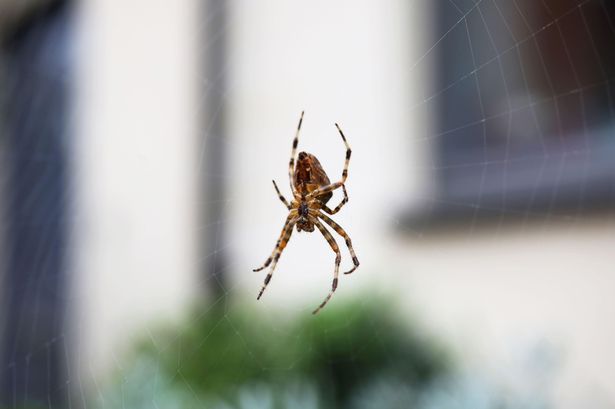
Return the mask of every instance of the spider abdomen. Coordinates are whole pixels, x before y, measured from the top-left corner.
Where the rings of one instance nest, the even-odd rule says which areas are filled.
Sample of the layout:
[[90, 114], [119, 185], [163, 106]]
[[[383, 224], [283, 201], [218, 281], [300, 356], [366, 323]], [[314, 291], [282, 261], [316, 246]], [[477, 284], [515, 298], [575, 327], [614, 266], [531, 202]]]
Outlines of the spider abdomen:
[[[329, 178], [319, 161], [314, 155], [306, 152], [299, 152], [297, 163], [294, 174], [294, 186], [303, 197], [320, 187], [328, 185], [331, 183]], [[317, 198], [321, 203], [325, 204], [332, 198], [332, 192], [322, 195]]]

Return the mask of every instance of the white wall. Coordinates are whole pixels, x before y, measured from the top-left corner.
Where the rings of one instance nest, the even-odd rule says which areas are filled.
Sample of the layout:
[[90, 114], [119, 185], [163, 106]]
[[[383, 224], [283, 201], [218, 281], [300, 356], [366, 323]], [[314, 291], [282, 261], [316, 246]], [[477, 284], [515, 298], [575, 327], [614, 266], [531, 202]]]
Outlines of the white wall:
[[444, 235], [425, 235], [408, 239], [401, 243], [390, 242], [389, 258], [394, 261], [396, 277], [391, 276], [398, 284], [397, 292], [404, 295], [404, 304], [431, 327], [444, 336], [444, 340], [455, 350], [463, 365], [490, 374], [494, 381], [525, 388], [533, 384], [538, 387], [534, 394], [550, 393], [559, 408], [594, 407], [610, 407], [615, 400], [615, 358], [610, 349], [615, 343], [615, 300], [612, 296], [615, 280], [612, 252], [615, 245], [615, 221], [589, 217], [582, 221], [574, 219], [557, 219], [546, 225], [481, 230], [473, 232], [459, 231]]
[[[287, 170], [292, 140], [301, 110], [306, 112], [298, 149], [317, 155], [332, 180], [339, 179], [343, 167], [345, 147], [334, 126], [337, 121], [344, 131], [353, 150], [347, 185], [350, 202], [335, 218], [351, 235], [362, 266], [353, 277], [341, 277], [337, 297], [343, 297], [374, 282], [370, 277], [379, 272], [384, 248], [378, 243], [388, 235], [397, 215], [391, 211], [408, 202], [408, 190], [423, 188], [421, 174], [411, 173], [409, 163], [425, 168], [426, 145], [407, 143], [413, 135], [422, 134], [428, 120], [420, 110], [410, 111], [412, 97], [425, 91], [426, 81], [417, 81], [423, 71], [408, 69], [425, 45], [411, 33], [422, 30], [421, 8], [402, 0], [384, 3], [369, 1], [317, 1], [303, 4], [281, 1], [262, 2], [234, 1], [231, 16], [231, 47], [230, 124], [232, 137], [229, 151], [233, 152], [230, 182], [230, 225], [238, 262], [234, 272], [240, 289], [250, 297], [256, 296], [265, 274], [250, 272], [264, 261], [273, 248], [286, 215], [286, 210], [275, 194], [271, 181], [275, 177], [285, 196], [290, 197]], [[304, 314], [320, 303], [331, 286], [334, 254], [317, 231], [313, 234], [295, 234], [282, 257], [272, 281], [258, 308], [273, 308], [282, 304], [285, 309], [301, 309]], [[344, 248], [342, 267], [353, 265]], [[283, 301], [299, 299], [301, 303], [289, 305]], [[338, 203], [341, 196], [336, 196], [331, 203]]]
[[117, 359], [130, 345], [127, 341], [138, 331], [171, 317], [177, 317], [193, 299], [198, 266], [196, 252], [198, 191], [197, 175], [199, 54], [195, 52], [199, 38], [197, 2], [128, 1], [124, 2], [96, 0], [82, 3], [79, 14], [79, 36], [76, 117], [75, 182], [77, 209], [74, 237], [76, 258], [74, 267], [76, 316], [71, 320], [77, 337], [77, 364], [83, 374], [105, 372], [119, 365]]

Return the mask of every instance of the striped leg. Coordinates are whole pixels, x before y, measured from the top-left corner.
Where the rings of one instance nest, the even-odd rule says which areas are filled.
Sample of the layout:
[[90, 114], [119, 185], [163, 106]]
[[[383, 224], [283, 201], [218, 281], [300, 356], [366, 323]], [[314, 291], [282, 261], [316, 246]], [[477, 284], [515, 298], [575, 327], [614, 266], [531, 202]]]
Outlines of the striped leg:
[[276, 180], [272, 180], [274, 187], [277, 193], [279, 198], [287, 208], [289, 211], [291, 208], [291, 206], [280, 192], [280, 191], [275, 181]]
[[331, 215], [333, 215], [337, 213], [348, 201], [348, 195], [345, 186], [346, 185], [342, 185], [343, 193], [344, 193], [344, 197], [342, 201], [336, 208], [332, 210], [328, 207], [325, 204], [322, 209], [327, 213]]
[[343, 228], [337, 224], [337, 223], [327, 216], [319, 212], [318, 216], [336, 231], [339, 235], [343, 237], [351, 255], [354, 266], [352, 269], [343, 274], [349, 274], [356, 270], [360, 264], [358, 259], [352, 246], [352, 243], [350, 238]]
[[[271, 255], [267, 259], [261, 267], [253, 269], [254, 273], [260, 271], [269, 266], [273, 258], [278, 250], [278, 248], [288, 229], [292, 230], [296, 221], [297, 216], [296, 212], [291, 212], [287, 218], [283, 227], [282, 231], [274, 249]], [[287, 235], [290, 236], [290, 233]]]
[[252, 270], [255, 271], [259, 271], [265, 268], [273, 261], [271, 266], [257, 297], [257, 300], [261, 298], [262, 295], [270, 281], [274, 270], [280, 257], [290, 238], [293, 231], [294, 226], [297, 220], [296, 215], [291, 220], [289, 216], [278, 241], [272, 255], [268, 258], [263, 266], [257, 269]]
[[328, 193], [338, 188], [343, 186], [346, 180], [348, 175], [348, 171], [349, 163], [352, 151], [341, 129], [337, 123], [335, 124], [341, 136], [346, 147], [346, 154], [344, 168], [342, 174], [342, 179], [338, 182], [333, 183], [319, 188], [310, 193], [307, 197], [308, 200], [315, 197]]
[[313, 314], [317, 314], [328, 302], [331, 298], [337, 287], [338, 281], [339, 272], [339, 268], [341, 260], [341, 253], [337, 244], [335, 240], [331, 234], [322, 224], [316, 217], [310, 217], [309, 219], [313, 222], [325, 238], [329, 244], [336, 255], [335, 261], [334, 276], [332, 284], [332, 289], [324, 300], [317, 309], [313, 310]]
[[289, 163], [288, 174], [289, 172], [289, 179], [291, 190], [294, 196], [296, 196], [296, 192], [295, 188], [293, 184], [293, 179], [295, 160], [296, 152], [298, 144], [298, 140], [301, 127], [303, 121], [304, 111], [302, 111], [293, 142], [292, 146], [291, 157]]

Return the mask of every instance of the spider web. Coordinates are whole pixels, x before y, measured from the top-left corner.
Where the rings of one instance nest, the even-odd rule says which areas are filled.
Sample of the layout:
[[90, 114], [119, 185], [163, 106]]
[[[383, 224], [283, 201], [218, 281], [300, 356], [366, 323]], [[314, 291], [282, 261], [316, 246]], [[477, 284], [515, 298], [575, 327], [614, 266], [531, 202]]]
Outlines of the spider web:
[[[270, 254], [288, 211], [279, 202], [269, 179], [274, 177], [286, 198], [291, 198], [286, 170], [292, 137], [301, 110], [306, 111], [298, 148], [317, 155], [332, 181], [341, 175], [345, 149], [332, 123], [339, 122], [353, 150], [347, 185], [350, 201], [334, 218], [350, 234], [362, 266], [351, 276], [340, 277], [339, 289], [325, 310], [354, 299], [357, 316], [382, 299], [397, 298], [399, 311], [406, 316], [419, 315], [418, 330], [435, 332], [459, 358], [460, 373], [442, 380], [419, 399], [406, 386], [381, 380], [370, 385], [354, 407], [384, 407], [411, 402], [425, 408], [493, 407], [503, 394], [506, 407], [583, 406], [612, 407], [615, 403], [615, 375], [599, 361], [615, 337], [615, 328], [603, 321], [615, 310], [609, 296], [608, 245], [613, 244], [612, 213], [608, 210], [613, 191], [614, 116], [612, 55], [603, 55], [605, 41], [615, 39], [612, 5], [602, 0], [541, 1], [445, 0], [437, 2], [393, 2], [378, 7], [369, 2], [295, 4], [280, 1], [264, 4], [236, 1], [210, 9], [193, 34], [199, 59], [211, 55], [218, 39], [224, 38], [224, 64], [196, 74], [203, 87], [193, 117], [205, 106], [204, 128], [199, 131], [190, 173], [199, 174], [211, 194], [191, 202], [206, 213], [189, 234], [205, 240], [192, 263], [176, 268], [199, 275], [197, 280], [181, 276], [181, 286], [210, 289], [206, 296], [192, 290], [172, 290], [167, 305], [203, 304], [197, 315], [169, 315], [174, 335], [160, 333], [160, 320], [151, 317], [117, 327], [128, 333], [115, 338], [88, 322], [90, 311], [68, 315], [76, 321], [35, 346], [24, 357], [16, 353], [0, 366], [9, 380], [19, 364], [29, 368], [31, 357], [48, 356], [58, 343], [62, 351], [62, 393], [66, 407], [203, 407], [212, 404], [192, 385], [182, 355], [181, 337], [216, 310], [223, 308], [213, 327], [229, 326], [256, 366], [261, 362], [235, 312], [246, 305], [280, 336], [288, 331], [288, 322], [308, 314], [323, 300], [331, 285], [334, 255], [320, 234], [293, 234], [261, 302], [254, 301], [266, 272], [251, 273]], [[318, 407], [318, 394], [309, 383], [289, 388], [288, 407]], [[66, 308], [93, 305], [112, 310], [140, 307], [110, 302], [83, 302], [100, 292], [80, 286]], [[246, 384], [238, 407], [272, 407], [270, 392]], [[131, 357], [135, 341], [145, 337], [155, 349], [147, 360]], [[127, 149], [134, 162], [149, 154], [145, 135]], [[99, 335], [109, 343], [98, 357], [87, 343]], [[292, 374], [292, 368], [261, 367], [261, 376]], [[163, 369], [171, 353], [178, 355], [174, 374]], [[341, 238], [342, 272], [352, 264]], [[199, 348], [214, 347], [210, 332], [200, 337]], [[134, 292], [149, 283], [139, 281], [119, 284]], [[85, 228], [80, 214], [70, 216], [75, 231]], [[36, 324], [22, 319], [23, 331], [34, 334]], [[54, 407], [55, 385], [43, 405]], [[11, 408], [25, 406], [18, 398], [6, 400]], [[157, 301], [134, 297], [146, 309]], [[384, 336], [374, 323], [371, 336], [376, 340]], [[35, 200], [42, 180], [26, 195]], [[538, 256], [531, 251], [535, 244], [545, 245]], [[45, 276], [34, 277], [33, 292]], [[337, 204], [342, 196], [337, 191], [330, 203]], [[567, 264], [564, 275], [554, 271]], [[71, 270], [69, 278], [83, 281]], [[155, 234], [156, 223], [145, 232]], [[587, 240], [577, 244], [577, 233]]]

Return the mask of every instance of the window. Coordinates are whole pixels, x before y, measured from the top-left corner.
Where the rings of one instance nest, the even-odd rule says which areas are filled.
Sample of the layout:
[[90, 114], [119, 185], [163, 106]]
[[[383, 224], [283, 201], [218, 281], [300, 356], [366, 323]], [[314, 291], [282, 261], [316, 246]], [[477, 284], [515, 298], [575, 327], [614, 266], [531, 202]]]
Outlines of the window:
[[545, 216], [560, 211], [573, 214], [592, 209], [611, 206], [615, 201], [615, 50], [615, 3], [606, 1], [556, 0], [531, 0], [476, 2], [468, 0], [441, 0], [434, 2], [436, 21], [435, 39], [442, 38], [434, 50], [437, 55], [437, 77], [428, 102], [436, 112], [436, 133], [431, 139], [435, 145], [437, 193], [430, 207], [433, 211], [431, 221], [483, 217]]

